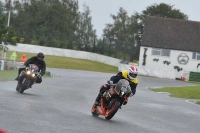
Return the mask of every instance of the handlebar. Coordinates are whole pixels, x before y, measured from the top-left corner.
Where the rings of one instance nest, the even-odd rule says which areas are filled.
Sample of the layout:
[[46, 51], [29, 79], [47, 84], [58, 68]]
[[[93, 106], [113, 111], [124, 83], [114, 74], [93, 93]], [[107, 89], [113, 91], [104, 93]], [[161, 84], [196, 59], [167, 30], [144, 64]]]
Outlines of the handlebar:
[[113, 82], [114, 81], [108, 80], [107, 83], [111, 85], [114, 85]]
[[39, 74], [38, 72], [37, 77], [41, 78], [42, 77], [40, 73]]

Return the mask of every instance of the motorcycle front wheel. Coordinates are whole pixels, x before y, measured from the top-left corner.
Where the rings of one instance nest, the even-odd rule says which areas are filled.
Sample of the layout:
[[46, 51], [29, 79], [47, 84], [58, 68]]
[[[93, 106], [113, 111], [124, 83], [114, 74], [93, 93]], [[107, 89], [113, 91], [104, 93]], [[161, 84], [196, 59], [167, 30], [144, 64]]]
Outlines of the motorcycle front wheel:
[[24, 91], [24, 89], [22, 88], [24, 88], [22, 84], [21, 86], [18, 82], [16, 89], [17, 92], [23, 93]]
[[96, 109], [93, 104], [91, 111], [92, 115], [96, 117], [100, 115], [98, 113], [97, 115]]
[[16, 91], [19, 92], [19, 82], [16, 87]]
[[108, 120], [109, 120], [113, 117], [120, 107], [120, 102], [119, 101], [115, 101], [115, 103], [114, 101], [112, 105], [108, 110], [107, 108], [106, 115], [105, 119]]
[[[18, 82], [18, 87], [17, 85], [18, 89], [18, 92], [22, 93], [27, 89], [29, 82], [29, 80], [25, 78], [22, 80], [25, 80], [21, 83]], [[17, 91], [17, 88], [16, 89]]]

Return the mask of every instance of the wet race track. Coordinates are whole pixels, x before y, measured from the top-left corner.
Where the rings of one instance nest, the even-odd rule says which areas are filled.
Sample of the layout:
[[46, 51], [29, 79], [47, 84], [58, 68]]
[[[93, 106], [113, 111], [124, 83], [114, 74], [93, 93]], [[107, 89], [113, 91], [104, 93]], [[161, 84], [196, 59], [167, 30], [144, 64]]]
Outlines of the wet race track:
[[154, 92], [148, 89], [148, 87], [179, 86], [194, 85], [180, 81], [139, 76], [139, 86], [138, 84], [136, 95], [130, 98], [128, 104], [122, 107], [111, 120], [105, 120], [103, 116], [97, 117], [93, 117], [91, 113], [91, 108], [98, 93], [100, 86], [105, 83], [113, 74], [75, 70], [53, 69], [48, 68], [49, 71], [60, 74], [60, 78], [44, 78], [42, 84], [36, 84], [30, 89], [25, 91], [24, 94], [17, 93], [15, 89], [17, 82], [15, 81], [0, 82], [0, 128], [5, 130], [9, 133], [104, 133], [121, 133], [119, 132], [128, 133], [200, 133], [200, 106], [189, 102], [185, 99], [173, 98], [168, 96], [168, 94]]

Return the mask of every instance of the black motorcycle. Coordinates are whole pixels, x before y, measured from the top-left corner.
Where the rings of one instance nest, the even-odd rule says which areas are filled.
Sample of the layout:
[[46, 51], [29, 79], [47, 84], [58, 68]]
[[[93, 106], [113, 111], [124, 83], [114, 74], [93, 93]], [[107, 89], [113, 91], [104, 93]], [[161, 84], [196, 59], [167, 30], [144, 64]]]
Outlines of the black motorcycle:
[[21, 71], [19, 76], [18, 83], [16, 89], [16, 91], [22, 93], [26, 90], [30, 88], [35, 82], [38, 76], [39, 77], [41, 76], [39, 70], [38, 66], [34, 64], [29, 64], [29, 67], [23, 68], [25, 69]]

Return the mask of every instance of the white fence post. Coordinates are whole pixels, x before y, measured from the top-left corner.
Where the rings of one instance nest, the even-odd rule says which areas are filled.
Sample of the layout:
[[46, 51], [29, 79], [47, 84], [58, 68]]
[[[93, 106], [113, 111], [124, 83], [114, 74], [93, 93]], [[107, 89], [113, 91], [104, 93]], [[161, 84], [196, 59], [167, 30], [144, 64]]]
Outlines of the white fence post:
[[4, 60], [1, 60], [1, 70], [4, 70]]

